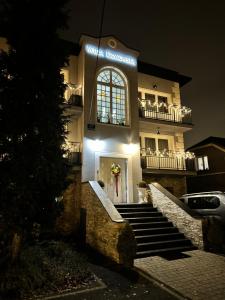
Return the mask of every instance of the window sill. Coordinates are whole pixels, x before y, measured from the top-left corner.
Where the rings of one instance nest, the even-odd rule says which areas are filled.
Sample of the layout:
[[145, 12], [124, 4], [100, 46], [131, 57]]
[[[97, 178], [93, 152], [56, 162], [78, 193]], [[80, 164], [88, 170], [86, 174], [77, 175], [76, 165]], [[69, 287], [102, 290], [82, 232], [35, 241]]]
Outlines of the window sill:
[[103, 125], [116, 127], [125, 128], [129, 128], [132, 126], [128, 125], [123, 125], [110, 123], [98, 122], [97, 120], [97, 124], [99, 125]]

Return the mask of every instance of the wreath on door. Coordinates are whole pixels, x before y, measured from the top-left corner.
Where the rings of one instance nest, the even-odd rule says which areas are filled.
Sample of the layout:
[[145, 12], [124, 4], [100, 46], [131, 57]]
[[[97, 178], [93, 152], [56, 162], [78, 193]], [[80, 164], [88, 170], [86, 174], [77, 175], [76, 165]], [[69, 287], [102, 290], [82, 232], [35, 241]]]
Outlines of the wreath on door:
[[113, 174], [115, 178], [116, 190], [116, 194], [118, 198], [118, 178], [121, 172], [121, 168], [119, 164], [113, 163], [112, 162], [111, 169], [112, 176]]

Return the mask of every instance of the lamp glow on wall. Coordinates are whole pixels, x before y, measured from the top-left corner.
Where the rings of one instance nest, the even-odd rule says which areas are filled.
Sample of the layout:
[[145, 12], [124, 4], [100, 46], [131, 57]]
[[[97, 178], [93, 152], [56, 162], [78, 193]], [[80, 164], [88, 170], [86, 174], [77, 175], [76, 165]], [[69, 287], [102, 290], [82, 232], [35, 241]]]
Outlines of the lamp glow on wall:
[[88, 145], [91, 150], [97, 152], [97, 151], [101, 151], [103, 150], [105, 146], [105, 142], [102, 140], [97, 139], [93, 140], [89, 139], [88, 141]]
[[137, 144], [130, 143], [128, 144], [124, 144], [123, 146], [125, 154], [126, 153], [132, 155], [136, 153], [137, 153], [137, 152], [139, 149], [139, 145]]

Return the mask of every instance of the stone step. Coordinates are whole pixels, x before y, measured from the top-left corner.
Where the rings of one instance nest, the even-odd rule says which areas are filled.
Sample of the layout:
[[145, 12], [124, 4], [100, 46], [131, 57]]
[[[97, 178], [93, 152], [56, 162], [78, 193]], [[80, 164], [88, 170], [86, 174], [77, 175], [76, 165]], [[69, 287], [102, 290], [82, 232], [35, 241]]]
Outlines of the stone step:
[[123, 208], [118, 208], [116, 209], [120, 212], [118, 213], [131, 212], [158, 212], [157, 208], [151, 207], [129, 207], [125, 208], [121, 207]]
[[183, 239], [185, 238], [183, 233], [178, 232], [176, 233], [168, 233], [149, 235], [145, 235], [135, 236], [135, 237], [137, 244], [149, 242], [162, 241], [170, 240]]
[[136, 258], [142, 258], [152, 256], [161, 255], [169, 253], [177, 253], [189, 251], [198, 249], [194, 246], [183, 246], [181, 247], [175, 247], [159, 249], [154, 250], [142, 251], [138, 251], [136, 254]]
[[143, 207], [141, 208], [153, 207], [153, 205], [149, 203], [131, 203], [127, 204], [123, 203], [125, 204], [118, 204], [114, 205], [117, 209], [124, 208], [139, 208]]
[[177, 228], [175, 227], [159, 227], [157, 228], [138, 229], [134, 229], [133, 231], [135, 235], [135, 236], [150, 235], [158, 234], [169, 233], [175, 233], [179, 232]]
[[181, 239], [169, 240], [167, 240], [150, 242], [140, 243], [137, 244], [137, 252], [151, 250], [164, 249], [174, 247], [192, 246], [192, 244], [190, 240], [185, 238]]
[[124, 218], [130, 223], [137, 223], [152, 222], [158, 222], [167, 221], [167, 218], [162, 216], [160, 218], [160, 216], [158, 217], [130, 217]]
[[138, 223], [130, 223], [130, 225], [131, 225], [133, 229], [146, 229], [151, 228], [168, 227], [173, 227], [173, 223], [171, 222], [163, 221], [165, 222], [148, 222], [140, 223], [142, 222]]
[[160, 212], [150, 212], [142, 211], [140, 212], [120, 212], [120, 214], [123, 218], [128, 219], [128, 218], [141, 217], [163, 217], [162, 213]]

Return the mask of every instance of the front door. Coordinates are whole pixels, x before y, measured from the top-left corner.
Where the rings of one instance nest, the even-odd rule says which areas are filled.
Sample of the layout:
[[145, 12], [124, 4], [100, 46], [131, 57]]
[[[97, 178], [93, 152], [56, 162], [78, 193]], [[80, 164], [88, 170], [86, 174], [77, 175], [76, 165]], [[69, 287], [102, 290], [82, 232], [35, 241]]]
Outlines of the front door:
[[[105, 185], [104, 190], [113, 203], [126, 203], [127, 201], [127, 159], [123, 158], [101, 157], [100, 157], [99, 180], [103, 181]], [[114, 164], [119, 165], [120, 169], [120, 173], [117, 177], [113, 175], [111, 170], [112, 168], [112, 164]]]

